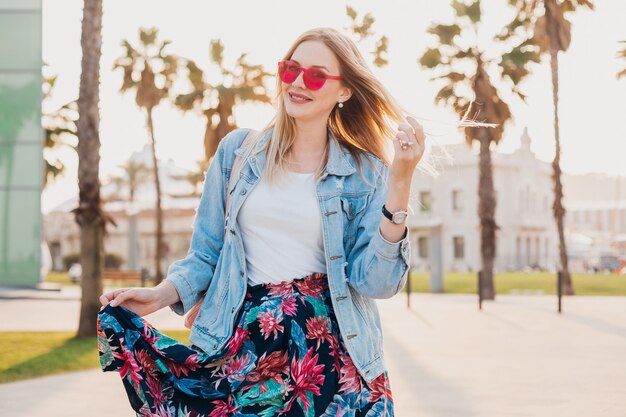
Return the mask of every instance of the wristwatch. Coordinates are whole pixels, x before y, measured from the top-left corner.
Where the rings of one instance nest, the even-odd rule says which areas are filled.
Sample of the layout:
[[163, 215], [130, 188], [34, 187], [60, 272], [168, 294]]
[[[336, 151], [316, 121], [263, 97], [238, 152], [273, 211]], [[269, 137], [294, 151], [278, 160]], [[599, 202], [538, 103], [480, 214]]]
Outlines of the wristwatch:
[[382, 208], [382, 212], [386, 218], [393, 222], [395, 224], [401, 224], [405, 222], [408, 215], [408, 210], [400, 210], [393, 212], [393, 213], [387, 210], [384, 204], [383, 204]]

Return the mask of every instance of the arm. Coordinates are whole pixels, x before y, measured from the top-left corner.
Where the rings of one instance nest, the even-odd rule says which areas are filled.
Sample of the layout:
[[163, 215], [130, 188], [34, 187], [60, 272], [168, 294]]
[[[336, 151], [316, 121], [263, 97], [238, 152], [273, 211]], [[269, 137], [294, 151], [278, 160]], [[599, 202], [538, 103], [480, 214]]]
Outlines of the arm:
[[[404, 225], [394, 225], [383, 216], [381, 210], [382, 206], [386, 201], [390, 204], [398, 201], [398, 196], [388, 191], [387, 185], [389, 168], [381, 163], [380, 171], [371, 200], [357, 227], [355, 243], [347, 257], [349, 270], [348, 275], [349, 284], [360, 294], [372, 298], [388, 298], [398, 293], [405, 284], [408, 273], [410, 258], [410, 246], [408, 228]], [[386, 239], [393, 239], [399, 235], [400, 239], [397, 243]], [[384, 232], [387, 238], [383, 237]]]
[[205, 175], [202, 194], [194, 219], [190, 247], [185, 258], [175, 261], [170, 265], [165, 282], [172, 284], [176, 291], [180, 300], [169, 306], [175, 312], [180, 315], [184, 315], [201, 297], [201, 292], [207, 289], [212, 279], [217, 261], [223, 245], [224, 235], [225, 199], [225, 184], [223, 171], [224, 155], [224, 143], [233, 132], [231, 132], [221, 140], [215, 154]]

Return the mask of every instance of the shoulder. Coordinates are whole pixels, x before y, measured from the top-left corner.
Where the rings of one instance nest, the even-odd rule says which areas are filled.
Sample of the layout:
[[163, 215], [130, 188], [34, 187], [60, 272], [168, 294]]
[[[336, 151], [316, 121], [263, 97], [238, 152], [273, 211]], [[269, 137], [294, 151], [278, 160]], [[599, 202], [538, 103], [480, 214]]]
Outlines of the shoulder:
[[230, 154], [240, 147], [242, 143], [246, 136], [252, 129], [248, 128], [236, 128], [225, 135], [221, 140], [218, 146], [225, 154]]

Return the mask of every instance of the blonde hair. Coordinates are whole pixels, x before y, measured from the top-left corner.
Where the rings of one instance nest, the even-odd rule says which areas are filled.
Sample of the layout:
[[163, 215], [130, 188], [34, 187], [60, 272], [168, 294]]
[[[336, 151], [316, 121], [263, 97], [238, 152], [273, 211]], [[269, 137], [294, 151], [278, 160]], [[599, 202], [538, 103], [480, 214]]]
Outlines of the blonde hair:
[[[396, 132], [390, 122], [401, 123], [406, 112], [372, 72], [355, 44], [351, 39], [332, 28], [315, 28], [305, 32], [297, 38], [282, 58], [289, 59], [300, 44], [306, 41], [319, 41], [324, 43], [335, 55], [339, 63], [339, 72], [342, 77], [344, 85], [352, 90], [351, 98], [344, 102], [343, 108], [334, 107], [329, 116], [328, 126], [338, 140], [352, 155], [362, 175], [361, 156], [367, 152], [379, 158], [388, 166], [391, 162], [390, 149], [388, 139], [392, 139]], [[249, 156], [260, 138], [268, 131], [273, 130], [263, 149], [257, 149], [256, 152], [266, 151], [266, 162], [263, 174], [268, 182], [272, 182], [280, 172], [286, 169], [286, 158], [295, 140], [296, 127], [294, 119], [287, 114], [284, 105], [280, 78], [276, 76], [276, 92], [275, 101], [276, 113], [270, 122], [253, 138], [244, 159]], [[314, 173], [316, 180], [320, 177], [328, 161], [328, 145], [320, 166]]]

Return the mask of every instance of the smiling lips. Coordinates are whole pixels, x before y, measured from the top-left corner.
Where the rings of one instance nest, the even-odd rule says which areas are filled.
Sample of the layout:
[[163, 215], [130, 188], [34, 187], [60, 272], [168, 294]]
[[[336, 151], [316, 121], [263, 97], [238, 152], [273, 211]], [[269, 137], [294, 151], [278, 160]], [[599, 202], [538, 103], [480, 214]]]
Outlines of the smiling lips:
[[290, 92], [289, 95], [290, 101], [294, 102], [295, 103], [302, 103], [306, 102], [311, 101], [313, 100], [311, 99], [306, 96], [299, 94]]

